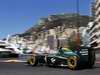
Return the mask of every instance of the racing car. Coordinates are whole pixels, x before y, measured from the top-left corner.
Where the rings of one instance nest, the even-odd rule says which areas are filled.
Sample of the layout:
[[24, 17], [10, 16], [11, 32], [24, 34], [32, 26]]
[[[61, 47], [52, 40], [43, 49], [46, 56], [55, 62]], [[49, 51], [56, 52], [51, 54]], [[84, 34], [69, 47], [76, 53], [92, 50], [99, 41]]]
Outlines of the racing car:
[[27, 60], [27, 64], [32, 65], [30, 66], [35, 66], [39, 64], [46, 64], [48, 66], [66, 66], [71, 69], [74, 70], [79, 68], [82, 67], [92, 68], [95, 63], [95, 52], [91, 47], [87, 47], [81, 46], [83, 47], [80, 47], [75, 50], [71, 50], [68, 48], [60, 48], [57, 53], [53, 54], [43, 54], [45, 55], [34, 54]]

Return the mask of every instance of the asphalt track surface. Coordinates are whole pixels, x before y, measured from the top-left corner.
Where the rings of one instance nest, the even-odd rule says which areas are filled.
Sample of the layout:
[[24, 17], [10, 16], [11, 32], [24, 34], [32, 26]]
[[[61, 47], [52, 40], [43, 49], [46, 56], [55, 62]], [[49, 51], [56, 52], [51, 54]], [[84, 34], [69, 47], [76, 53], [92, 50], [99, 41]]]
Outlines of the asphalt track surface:
[[53, 68], [55, 67], [48, 67], [44, 65], [44, 66], [39, 65], [35, 67], [29, 66], [27, 65], [23, 62], [21, 62], [17, 61], [16, 63], [15, 59], [13, 63], [12, 60], [9, 62], [1, 62], [5, 60], [0, 60], [0, 75], [100, 75], [100, 54], [99, 54], [95, 56], [97, 57], [96, 62], [93, 68], [92, 69], [88, 69], [74, 70], [74, 71], [67, 68], [68, 67], [63, 68], [59, 67]]
[[34, 67], [28, 66], [24, 63], [17, 63], [13, 62], [9, 63], [8, 62], [4, 63], [0, 62], [0, 75], [100, 75], [100, 63], [99, 62], [95, 64], [94, 68], [92, 69], [86, 69], [76, 70], [74, 71], [67, 68], [63, 68], [59, 67], [60, 68], [56, 67], [57, 68], [52, 67], [52, 68], [45, 66], [38, 66]]

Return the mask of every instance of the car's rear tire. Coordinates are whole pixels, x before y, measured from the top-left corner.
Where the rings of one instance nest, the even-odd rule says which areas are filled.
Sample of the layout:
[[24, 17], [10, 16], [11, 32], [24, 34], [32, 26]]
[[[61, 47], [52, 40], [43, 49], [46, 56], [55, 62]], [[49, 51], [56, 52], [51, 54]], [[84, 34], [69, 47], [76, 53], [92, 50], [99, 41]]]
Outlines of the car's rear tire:
[[87, 64], [88, 68], [93, 68], [93, 67], [95, 63], [95, 52], [96, 51], [93, 50], [89, 51], [88, 62], [88, 66]]
[[69, 69], [73, 70], [77, 69], [77, 65], [78, 59], [76, 56], [70, 56], [70, 58], [69, 56], [67, 60], [68, 68], [71, 68]]
[[33, 56], [27, 60], [27, 64], [31, 66], [36, 66], [38, 64], [38, 60], [36, 56]]

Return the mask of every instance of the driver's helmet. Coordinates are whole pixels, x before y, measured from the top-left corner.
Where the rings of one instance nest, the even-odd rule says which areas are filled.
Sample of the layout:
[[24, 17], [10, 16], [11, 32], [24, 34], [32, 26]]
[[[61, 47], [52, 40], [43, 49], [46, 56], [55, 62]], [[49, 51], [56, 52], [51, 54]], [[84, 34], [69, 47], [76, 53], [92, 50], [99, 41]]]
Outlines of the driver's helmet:
[[70, 49], [68, 48], [62, 48], [63, 51], [70, 51]]

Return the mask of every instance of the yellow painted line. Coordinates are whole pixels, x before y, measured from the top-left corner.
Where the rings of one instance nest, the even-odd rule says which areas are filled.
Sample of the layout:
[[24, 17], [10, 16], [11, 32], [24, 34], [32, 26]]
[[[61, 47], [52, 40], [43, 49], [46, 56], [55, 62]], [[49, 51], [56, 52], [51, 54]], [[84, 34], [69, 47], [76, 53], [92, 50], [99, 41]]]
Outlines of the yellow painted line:
[[15, 63], [24, 62], [26, 61], [16, 60], [6, 60], [1, 62], [10, 63]]

